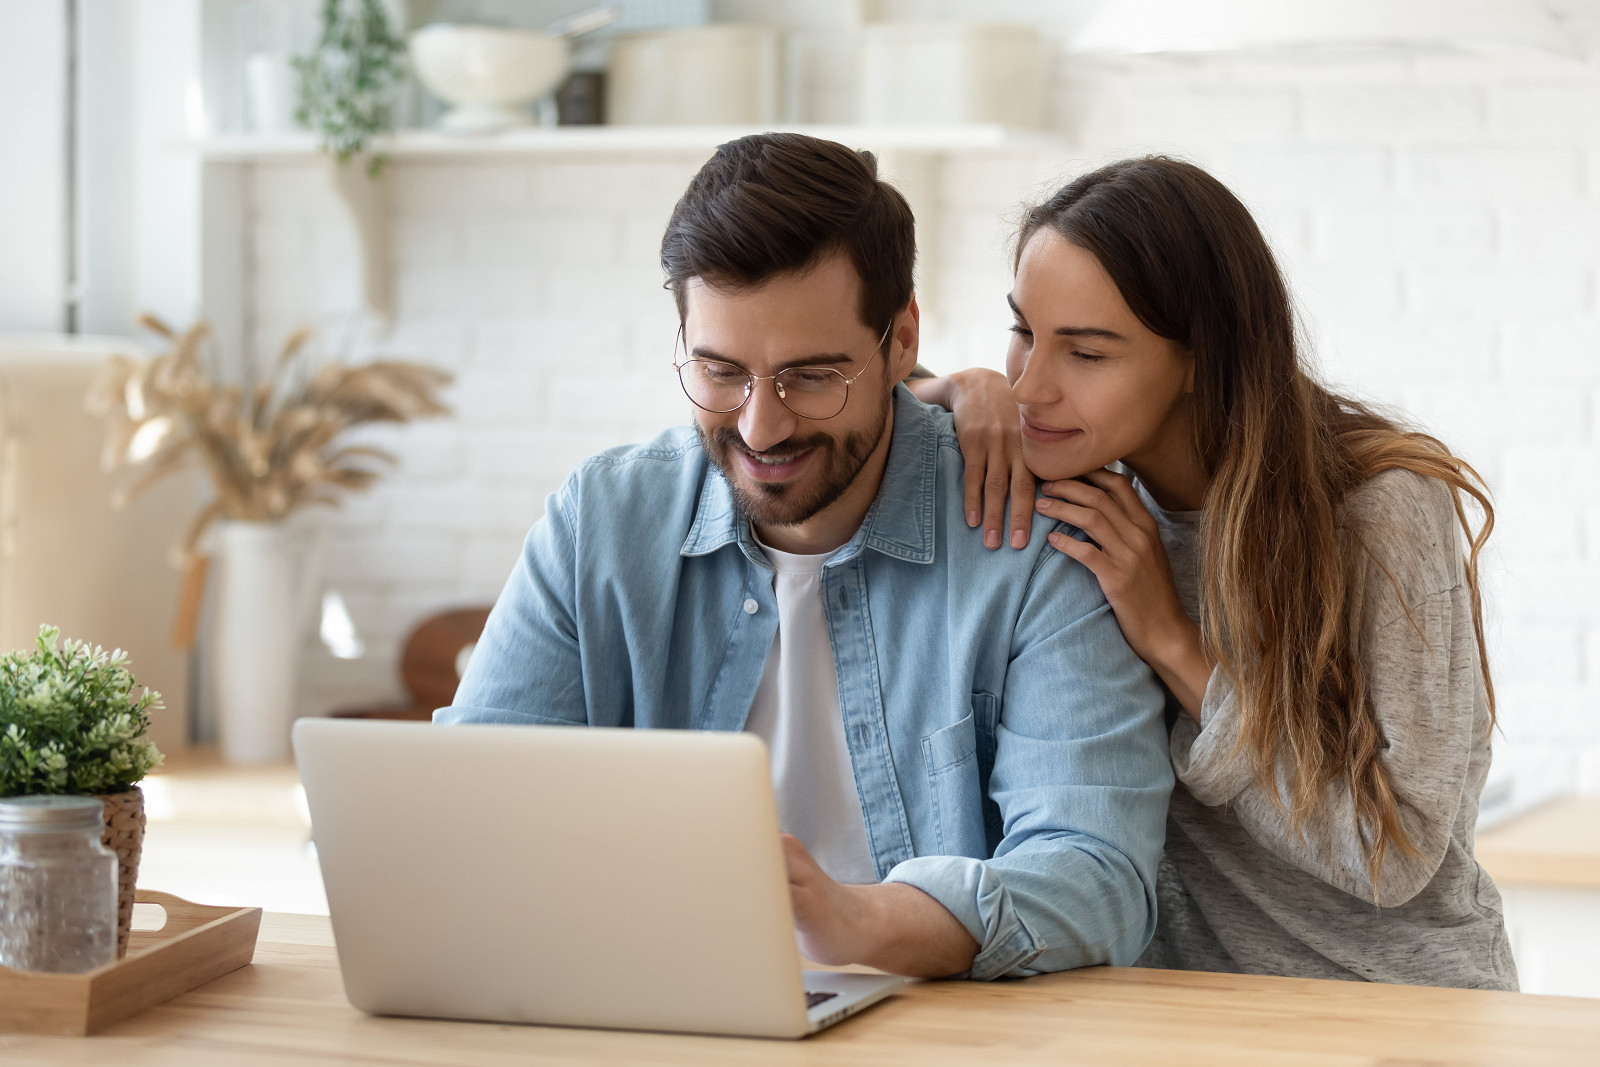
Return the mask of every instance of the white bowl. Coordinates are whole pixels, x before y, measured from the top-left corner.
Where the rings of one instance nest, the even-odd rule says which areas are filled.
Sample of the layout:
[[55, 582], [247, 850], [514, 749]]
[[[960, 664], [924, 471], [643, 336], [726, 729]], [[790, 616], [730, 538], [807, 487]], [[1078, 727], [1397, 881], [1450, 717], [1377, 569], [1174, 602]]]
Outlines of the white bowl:
[[409, 39], [411, 61], [420, 79], [429, 90], [454, 107], [441, 119], [442, 128], [462, 132], [488, 132], [510, 126], [526, 125], [533, 121], [525, 105], [555, 90], [567, 74], [570, 57], [569, 40], [536, 31], [471, 25], [432, 24], [415, 31]]

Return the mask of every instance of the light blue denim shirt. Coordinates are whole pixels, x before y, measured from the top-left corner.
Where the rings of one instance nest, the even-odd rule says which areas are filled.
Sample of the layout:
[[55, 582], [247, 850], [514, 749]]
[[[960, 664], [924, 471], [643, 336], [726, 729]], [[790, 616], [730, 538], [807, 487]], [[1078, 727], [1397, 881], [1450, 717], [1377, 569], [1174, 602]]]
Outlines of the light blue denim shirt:
[[[988, 551], [964, 520], [961, 455], [948, 413], [920, 404], [903, 386], [896, 389], [891, 446], [880, 491], [858, 532], [824, 564], [822, 587], [848, 747], [878, 876], [925, 890], [947, 908], [981, 945], [969, 977], [1021, 976], [1100, 963], [1130, 964], [1147, 944], [1155, 923], [1154, 885], [1172, 779], [1158, 683], [1126, 643], [1092, 574], [1046, 544], [1053, 522], [1037, 516], [1029, 549]], [[436, 723], [576, 724], [739, 731], [744, 727], [779, 622], [771, 567], [691, 428], [676, 428], [641, 446], [615, 449], [586, 460], [551, 497], [483, 631], [452, 706], [435, 712]]]

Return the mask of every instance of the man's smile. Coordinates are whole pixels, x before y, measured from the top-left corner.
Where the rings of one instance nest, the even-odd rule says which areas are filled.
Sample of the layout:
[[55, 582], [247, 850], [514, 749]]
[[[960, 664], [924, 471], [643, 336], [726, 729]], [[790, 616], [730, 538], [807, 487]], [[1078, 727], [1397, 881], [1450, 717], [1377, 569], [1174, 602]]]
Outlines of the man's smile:
[[815, 453], [816, 448], [809, 448], [799, 452], [791, 452], [773, 455], [736, 450], [740, 458], [740, 466], [748, 476], [757, 481], [770, 484], [789, 481], [806, 471]]

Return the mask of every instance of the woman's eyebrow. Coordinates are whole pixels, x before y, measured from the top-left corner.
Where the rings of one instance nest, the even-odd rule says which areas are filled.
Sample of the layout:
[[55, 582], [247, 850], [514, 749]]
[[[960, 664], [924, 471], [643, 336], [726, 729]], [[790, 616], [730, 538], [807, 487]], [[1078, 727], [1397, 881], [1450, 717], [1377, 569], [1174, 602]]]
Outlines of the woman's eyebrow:
[[[1054, 335], [1078, 338], [1091, 338], [1123, 342], [1128, 341], [1125, 336], [1115, 331], [1106, 328], [1085, 326], [1081, 327], [1058, 327], [1053, 331]], [[1017, 304], [1012, 294], [1008, 293], [1006, 297], [1009, 306], [1019, 320], [1027, 321]]]
[[1127, 341], [1126, 337], [1114, 331], [1105, 328], [1095, 327], [1058, 327], [1053, 331], [1055, 335], [1082, 338], [1092, 338], [1116, 341]]

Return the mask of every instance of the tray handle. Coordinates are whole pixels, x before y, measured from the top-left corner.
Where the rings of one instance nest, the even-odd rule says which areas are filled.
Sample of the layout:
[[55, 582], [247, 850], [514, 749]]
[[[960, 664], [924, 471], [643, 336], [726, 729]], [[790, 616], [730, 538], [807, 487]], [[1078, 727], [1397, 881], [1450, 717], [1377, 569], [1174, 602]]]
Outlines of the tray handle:
[[147, 936], [158, 935], [164, 940], [240, 911], [237, 907], [216, 906], [197, 904], [169, 893], [146, 889], [136, 889], [135, 902], [154, 904], [162, 907], [166, 917], [163, 926], [157, 930], [139, 931]]

